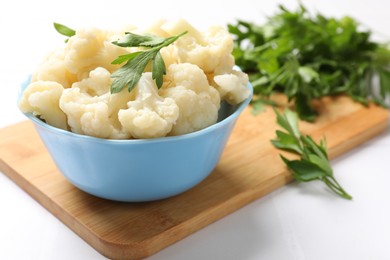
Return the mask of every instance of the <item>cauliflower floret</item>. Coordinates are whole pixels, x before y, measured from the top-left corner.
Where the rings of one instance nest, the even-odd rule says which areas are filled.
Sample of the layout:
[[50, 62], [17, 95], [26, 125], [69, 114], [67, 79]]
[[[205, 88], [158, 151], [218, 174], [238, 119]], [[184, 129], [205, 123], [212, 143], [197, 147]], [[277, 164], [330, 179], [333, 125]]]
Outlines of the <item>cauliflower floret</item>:
[[149, 26], [145, 28], [135, 30], [134, 33], [142, 35], [149, 34], [155, 35], [161, 37], [166, 38], [172, 36], [165, 31], [160, 27], [168, 21], [165, 19], [158, 19]]
[[218, 112], [220, 105], [220, 99], [218, 91], [211, 86], [209, 86], [207, 78], [203, 71], [198, 66], [187, 63], [183, 63], [181, 64], [174, 64], [168, 67], [167, 74], [167, 80], [171, 84], [166, 88], [162, 88], [160, 92], [162, 96], [174, 99], [179, 108], [180, 112], [179, 117], [172, 129], [169, 135], [178, 135], [193, 132], [204, 128], [216, 123], [218, 116]]
[[48, 55], [44, 61], [40, 64], [35, 72], [32, 77], [32, 82], [39, 81], [51, 81], [60, 83], [64, 88], [68, 88], [77, 80], [76, 76], [67, 69], [66, 68], [64, 62], [64, 58], [65, 54], [63, 48], [61, 48], [54, 51]]
[[234, 105], [238, 104], [244, 100], [249, 96], [250, 92], [246, 86], [248, 83], [248, 75], [240, 71], [233, 71], [228, 74], [218, 75], [214, 77], [214, 81], [216, 84], [216, 88], [219, 92], [222, 100], [223, 99], [229, 103]]
[[[72, 88], [64, 90], [59, 102], [60, 107], [68, 117], [68, 124], [73, 132], [102, 138], [123, 139], [130, 138], [130, 134], [126, 130], [122, 129], [117, 117], [117, 111], [121, 108], [126, 106], [127, 101], [131, 99], [131, 94], [126, 92], [111, 95], [110, 88], [112, 81], [110, 74], [106, 69], [99, 67], [89, 73], [89, 77], [79, 82], [73, 84]], [[117, 95], [123, 95], [119, 98]]]
[[172, 64], [176, 64], [179, 63], [179, 59], [178, 50], [175, 46], [176, 45], [170, 45], [166, 47], [165, 47], [160, 50], [160, 53], [164, 61], [166, 67], [168, 67]]
[[56, 82], [48, 81], [39, 81], [31, 83], [24, 91], [23, 95], [19, 102], [19, 106], [22, 112], [26, 113], [30, 112], [44, 120], [49, 124], [56, 127], [67, 130], [66, 116], [59, 107], [59, 100], [62, 93], [64, 89], [62, 85]]
[[179, 109], [175, 102], [172, 98], [163, 98], [158, 95], [157, 88], [152, 78], [152, 74], [149, 72], [143, 73], [143, 74], [136, 87], [133, 91], [136, 93], [136, 100], [127, 102], [128, 109], [124, 109], [120, 110], [118, 115], [120, 123], [122, 124], [125, 129], [131, 133], [133, 137], [140, 138], [153, 138], [166, 136], [171, 130], [179, 115]]
[[191, 63], [200, 67], [206, 74], [218, 72], [220, 74], [225, 71], [230, 71], [234, 64], [234, 59], [231, 53], [233, 49], [233, 39], [227, 30], [220, 26], [213, 26], [203, 33], [200, 32], [184, 20], [179, 20], [176, 22], [166, 23], [162, 25], [162, 29], [171, 35], [176, 35], [185, 31], [189, 32], [174, 43], [178, 51], [178, 55], [181, 63]]
[[78, 30], [74, 36], [70, 37], [65, 49], [65, 55], [64, 60], [66, 68], [71, 72], [77, 75], [80, 80], [88, 76], [88, 73], [92, 70], [98, 67], [102, 67], [112, 72], [120, 66], [111, 64], [111, 62], [121, 55], [128, 53], [127, 49], [112, 44], [112, 41], [117, 40], [117, 36], [106, 31], [93, 28]]

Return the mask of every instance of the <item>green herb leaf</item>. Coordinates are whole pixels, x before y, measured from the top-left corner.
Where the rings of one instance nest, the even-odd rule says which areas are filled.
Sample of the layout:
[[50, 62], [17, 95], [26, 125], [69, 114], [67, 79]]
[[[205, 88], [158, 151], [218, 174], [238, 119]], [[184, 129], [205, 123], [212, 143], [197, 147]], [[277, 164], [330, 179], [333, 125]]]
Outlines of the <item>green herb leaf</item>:
[[280, 156], [290, 170], [293, 176], [297, 181], [306, 182], [316, 180], [323, 181], [333, 192], [346, 199], [353, 199], [341, 186], [336, 180], [333, 175], [333, 171], [327, 155], [326, 144], [323, 140], [318, 144], [314, 141], [312, 137], [307, 135], [305, 136], [300, 134], [298, 127], [298, 118], [297, 114], [287, 109], [282, 114], [275, 109], [278, 124], [285, 132], [278, 130], [276, 132], [276, 139], [270, 142], [277, 148], [291, 152], [300, 156], [300, 160], [289, 160], [283, 156]]
[[319, 156], [315, 154], [309, 154], [308, 156], [308, 160], [319, 167], [324, 173], [328, 173], [332, 172], [332, 169], [328, 160]]
[[302, 153], [302, 150], [298, 141], [298, 140], [289, 134], [278, 130], [276, 131], [277, 139], [275, 140], [271, 140], [271, 142], [276, 148], [289, 151], [293, 151], [297, 153]]
[[131, 53], [123, 55], [117, 56], [119, 57], [110, 63], [112, 64], [121, 64], [127, 61], [129, 61], [136, 57], [138, 55], [142, 53], [143, 52], [135, 52]]
[[120, 39], [112, 43], [121, 47], [138, 47], [142, 46], [149, 47], [155, 47], [162, 44], [165, 40], [164, 38], [156, 37], [158, 36], [148, 35], [140, 35], [128, 32], [126, 32], [124, 36]]
[[288, 167], [292, 172], [293, 175], [295, 179], [302, 182], [306, 182], [314, 180], [319, 180], [324, 177], [326, 176], [326, 172], [324, 171], [315, 164], [309, 161], [303, 160], [287, 160], [285, 157], [281, 156], [283, 160]]
[[283, 115], [276, 110], [274, 110], [277, 116], [277, 124], [287, 131], [290, 135], [298, 141], [301, 135], [298, 126], [298, 118], [297, 114], [288, 109], [286, 109]]
[[156, 82], [157, 87], [160, 88], [163, 83], [163, 77], [166, 73], [166, 69], [165, 64], [160, 52], [161, 49], [171, 44], [188, 32], [184, 32], [175, 36], [167, 38], [163, 38], [151, 35], [139, 35], [128, 32], [120, 39], [112, 43], [121, 47], [141, 47], [150, 48], [143, 51], [138, 51], [133, 53], [122, 55], [113, 61], [112, 64], [121, 64], [127, 61], [127, 63], [110, 75], [114, 78], [111, 88], [111, 93], [117, 93], [127, 86], [129, 92], [132, 91], [137, 84], [149, 62], [152, 62], [152, 77]]
[[158, 52], [159, 51], [145, 51], [147, 52], [142, 52], [129, 61], [123, 66], [117, 70], [110, 76], [114, 78], [111, 88], [111, 93], [116, 93], [120, 92], [123, 88], [127, 86], [129, 92], [135, 87], [141, 77], [142, 74], [149, 62], [149, 61], [153, 59]]
[[162, 88], [161, 87], [163, 83], [163, 77], [166, 73], [166, 69], [164, 61], [160, 53], [161, 52], [158, 52], [153, 60], [152, 71], [152, 79], [154, 79], [158, 88]]
[[57, 23], [54, 22], [53, 24], [55, 29], [56, 29], [57, 32], [65, 36], [71, 37], [75, 35], [76, 31], [64, 25]]
[[302, 136], [301, 139], [302, 143], [309, 149], [310, 153], [316, 154], [317, 155], [324, 159], [328, 160], [328, 156], [327, 153], [326, 148], [324, 145], [324, 140], [321, 140], [320, 145], [316, 144], [312, 138], [311, 136]]

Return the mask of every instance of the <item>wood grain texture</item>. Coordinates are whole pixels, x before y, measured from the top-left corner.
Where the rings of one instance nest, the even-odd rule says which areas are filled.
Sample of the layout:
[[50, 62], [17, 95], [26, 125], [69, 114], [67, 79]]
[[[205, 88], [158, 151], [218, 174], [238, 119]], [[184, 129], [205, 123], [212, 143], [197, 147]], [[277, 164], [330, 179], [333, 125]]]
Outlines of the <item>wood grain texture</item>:
[[[293, 180], [278, 156], [279, 152], [273, 148], [269, 141], [275, 137], [276, 126], [274, 113], [270, 110], [256, 117], [252, 116], [248, 108], [239, 119], [220, 162], [210, 176], [194, 188], [178, 196], [159, 201], [144, 203], [127, 203], [108, 201], [91, 196], [79, 190], [66, 181], [58, 171], [30, 122], [23, 122], [0, 130], [0, 170], [4, 173], [82, 238], [102, 254], [113, 259], [136, 259], [148, 256], [179, 240]], [[377, 106], [363, 107], [344, 97], [324, 99], [316, 104], [321, 114], [315, 124], [301, 122], [300, 127], [304, 133], [310, 134], [316, 139], [326, 137], [331, 158], [342, 154], [376, 135], [388, 126], [388, 111]]]

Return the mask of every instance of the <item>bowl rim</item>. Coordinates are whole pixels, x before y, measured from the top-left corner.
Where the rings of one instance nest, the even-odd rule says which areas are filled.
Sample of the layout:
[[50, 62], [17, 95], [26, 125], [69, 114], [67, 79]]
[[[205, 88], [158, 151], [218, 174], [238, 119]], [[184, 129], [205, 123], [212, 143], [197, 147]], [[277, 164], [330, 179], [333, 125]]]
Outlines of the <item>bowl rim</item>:
[[[172, 142], [194, 138], [205, 134], [213, 131], [229, 123], [237, 118], [241, 113], [249, 104], [252, 99], [253, 95], [253, 88], [249, 80], [246, 87], [250, 92], [248, 97], [240, 103], [236, 105], [235, 111], [227, 117], [207, 127], [194, 132], [189, 133], [175, 136], [167, 136], [155, 138], [131, 139], [108, 139], [91, 136], [72, 132], [69, 130], [64, 130], [50, 125], [44, 122], [38, 118], [30, 112], [21, 112], [36, 125], [45, 129], [53, 133], [67, 136], [71, 138], [75, 138], [87, 142], [105, 143], [108, 144], [130, 144], [149, 143]], [[20, 85], [17, 102], [19, 103], [23, 93], [24, 89], [27, 87], [31, 80], [31, 75], [25, 82]]]

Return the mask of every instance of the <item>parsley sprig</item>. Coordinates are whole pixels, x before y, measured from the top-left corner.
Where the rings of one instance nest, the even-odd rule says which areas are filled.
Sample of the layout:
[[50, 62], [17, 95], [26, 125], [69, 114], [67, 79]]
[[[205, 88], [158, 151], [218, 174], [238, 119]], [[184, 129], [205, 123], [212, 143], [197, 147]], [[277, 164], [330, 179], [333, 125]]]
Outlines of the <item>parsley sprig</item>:
[[[324, 16], [320, 12], [314, 15], [310, 14], [304, 6], [300, 5], [296, 11], [291, 11], [280, 5], [277, 14], [268, 17], [265, 23], [257, 24], [240, 20], [235, 24], [228, 24], [229, 31], [234, 35], [235, 45], [233, 53], [237, 64], [242, 70], [250, 75], [250, 80], [254, 88], [255, 97], [251, 103], [263, 103], [272, 93], [283, 93], [292, 101], [300, 118], [307, 121], [312, 121], [316, 119], [317, 113], [311, 104], [312, 100], [325, 96], [345, 94], [366, 105], [371, 101], [383, 106], [388, 107], [387, 99], [390, 95], [390, 50], [387, 45], [373, 41], [369, 30], [362, 29], [362, 25], [352, 18], [347, 16], [338, 19]], [[256, 106], [262, 108], [261, 104]]]
[[122, 55], [113, 61], [112, 64], [121, 64], [125, 62], [127, 63], [121, 67], [110, 76], [114, 78], [111, 88], [111, 93], [117, 93], [127, 86], [129, 92], [135, 87], [147, 65], [152, 61], [152, 77], [156, 82], [157, 87], [161, 88], [163, 81], [163, 77], [166, 73], [166, 67], [160, 52], [161, 49], [173, 43], [187, 32], [186, 31], [178, 35], [166, 38], [163, 38], [152, 35], [140, 35], [128, 32], [120, 39], [112, 43], [122, 47], [139, 47], [150, 48], [143, 51], [139, 51], [128, 54]]
[[[127, 63], [110, 75], [114, 79], [111, 86], [111, 93], [117, 93], [127, 86], [129, 92], [132, 91], [140, 79], [147, 65], [152, 61], [152, 77], [155, 81], [158, 88], [161, 88], [163, 81], [163, 77], [166, 73], [166, 68], [165, 63], [160, 52], [161, 49], [168, 46], [187, 33], [187, 31], [172, 37], [164, 38], [152, 35], [140, 35], [129, 32], [126, 32], [124, 36], [116, 41], [112, 42], [114, 44], [121, 47], [139, 47], [146, 48], [146, 50], [142, 50], [135, 52], [119, 56], [119, 57], [110, 63], [115, 64], [121, 64], [125, 62]], [[53, 23], [54, 26], [57, 32], [65, 36], [71, 37], [75, 35], [76, 31], [64, 25], [57, 23]]]
[[291, 171], [293, 176], [297, 181], [306, 182], [317, 180], [323, 181], [331, 190], [343, 198], [351, 200], [352, 196], [347, 193], [335, 179], [330, 163], [327, 152], [326, 142], [322, 139], [318, 145], [309, 135], [301, 135], [298, 126], [298, 115], [287, 108], [283, 114], [275, 110], [277, 118], [277, 124], [286, 131], [276, 130], [276, 139], [270, 141], [277, 148], [291, 152], [300, 156], [300, 160], [289, 160], [281, 155], [281, 157], [284, 162]]

